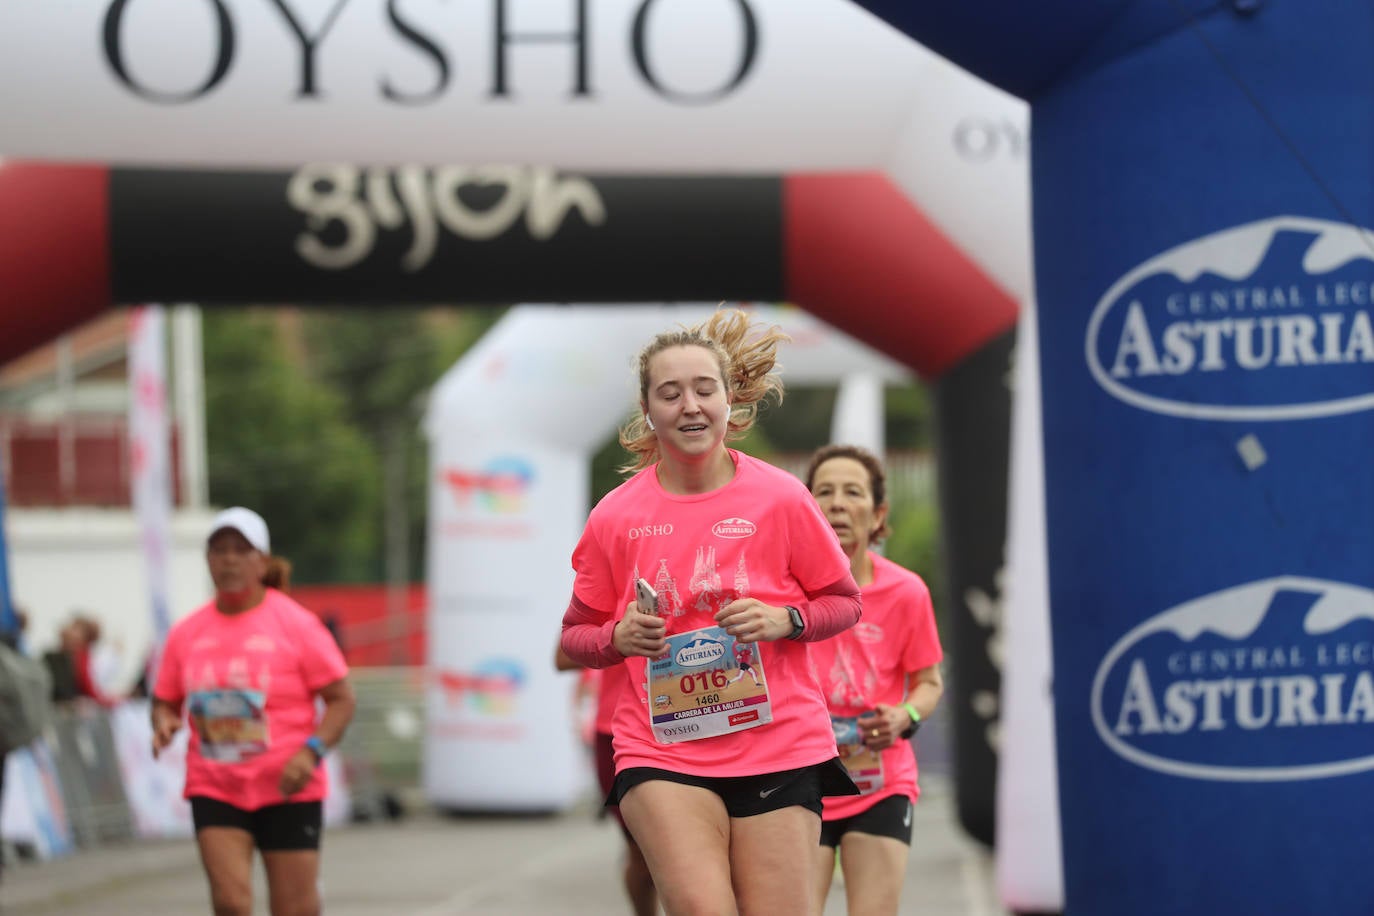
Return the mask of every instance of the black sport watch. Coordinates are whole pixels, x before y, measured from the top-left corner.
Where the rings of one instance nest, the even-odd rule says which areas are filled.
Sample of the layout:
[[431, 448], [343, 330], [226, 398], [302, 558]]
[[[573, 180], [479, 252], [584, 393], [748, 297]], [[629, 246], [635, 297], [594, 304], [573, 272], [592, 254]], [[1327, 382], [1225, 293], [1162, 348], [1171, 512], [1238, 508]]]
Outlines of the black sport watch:
[[805, 622], [798, 608], [791, 606], [785, 606], [790, 618], [792, 626], [792, 631], [787, 638], [793, 640], [797, 640], [801, 638], [805, 631]]

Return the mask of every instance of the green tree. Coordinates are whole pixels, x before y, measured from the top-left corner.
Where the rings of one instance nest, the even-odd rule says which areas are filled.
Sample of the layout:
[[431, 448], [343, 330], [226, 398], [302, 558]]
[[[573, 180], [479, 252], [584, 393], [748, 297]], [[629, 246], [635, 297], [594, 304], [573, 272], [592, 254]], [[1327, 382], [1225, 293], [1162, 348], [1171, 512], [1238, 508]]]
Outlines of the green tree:
[[883, 545], [883, 554], [894, 562], [920, 575], [929, 587], [938, 617], [941, 613], [942, 600], [946, 598], [944, 591], [943, 561], [940, 544], [940, 522], [937, 504], [931, 499], [915, 502], [893, 503], [889, 514], [889, 523], [892, 533]]
[[269, 522], [274, 548], [292, 560], [297, 581], [366, 581], [377, 576], [375, 520], [379, 496], [377, 460], [373, 450], [346, 418], [343, 400], [337, 393], [311, 379], [289, 358], [277, 320], [267, 313], [241, 310], [206, 311], [203, 327], [209, 488], [211, 501], [219, 505], [243, 504], [258, 510]]
[[807, 453], [829, 441], [832, 416], [838, 390], [833, 386], [788, 386], [782, 404], [770, 402], [760, 410], [755, 429], [763, 433], [775, 451], [787, 453]]
[[[301, 329], [310, 377], [339, 394], [347, 421], [362, 434], [380, 470], [381, 499], [374, 508], [370, 522], [377, 535], [373, 550], [379, 565], [390, 549], [404, 550], [404, 578], [415, 581], [423, 578], [427, 525], [429, 454], [421, 423], [431, 387], [504, 313], [504, 308], [421, 309], [396, 307], [381, 311], [350, 309], [318, 309], [305, 313]], [[383, 567], [376, 565], [376, 580], [382, 579]]]

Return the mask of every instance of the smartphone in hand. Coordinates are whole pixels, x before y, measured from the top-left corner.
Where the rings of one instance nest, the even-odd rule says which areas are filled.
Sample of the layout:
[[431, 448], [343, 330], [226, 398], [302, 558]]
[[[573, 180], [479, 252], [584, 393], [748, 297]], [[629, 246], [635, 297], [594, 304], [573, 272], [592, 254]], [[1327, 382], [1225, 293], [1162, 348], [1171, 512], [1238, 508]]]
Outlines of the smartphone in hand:
[[657, 593], [643, 577], [637, 579], [635, 585], [636, 599], [640, 612], [657, 615]]

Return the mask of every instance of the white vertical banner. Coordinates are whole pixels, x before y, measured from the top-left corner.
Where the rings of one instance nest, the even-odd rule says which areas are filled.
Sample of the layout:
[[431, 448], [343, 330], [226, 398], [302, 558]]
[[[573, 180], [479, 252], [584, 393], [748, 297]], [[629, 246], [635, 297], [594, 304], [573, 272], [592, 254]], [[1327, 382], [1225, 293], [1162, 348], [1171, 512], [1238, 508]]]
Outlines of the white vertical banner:
[[153, 649], [148, 671], [150, 687], [161, 649], [171, 623], [168, 605], [168, 586], [170, 519], [172, 496], [169, 419], [167, 409], [165, 343], [166, 323], [164, 309], [159, 306], [143, 306], [131, 309], [128, 337], [130, 471], [133, 507], [138, 522], [147, 578]]
[[884, 412], [884, 380], [877, 372], [850, 372], [841, 377], [832, 417], [831, 443], [856, 445], [872, 451], [875, 455], [883, 456], [885, 449]]
[[996, 795], [997, 877], [1002, 903], [1017, 912], [1058, 912], [1064, 908], [1062, 849], [1053, 698], [1053, 664], [1051, 651], [1040, 358], [1035, 299], [1023, 298], [1015, 351], [1007, 557], [1003, 638], [1001, 746]]

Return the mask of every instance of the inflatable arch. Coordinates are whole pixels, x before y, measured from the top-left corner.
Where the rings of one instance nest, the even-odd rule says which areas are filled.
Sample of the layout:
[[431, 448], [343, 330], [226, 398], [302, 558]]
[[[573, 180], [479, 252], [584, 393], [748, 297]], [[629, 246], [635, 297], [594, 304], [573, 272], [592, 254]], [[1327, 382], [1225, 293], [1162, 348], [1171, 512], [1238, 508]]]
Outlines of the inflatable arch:
[[[936, 388], [947, 531], [960, 809], [965, 826], [990, 841], [995, 750], [1008, 395], [1005, 383], [1017, 303], [1029, 289], [1024, 106], [1008, 94], [970, 77], [853, 5], [811, 0], [499, 0], [419, 8], [394, 0], [105, 0], [62, 10], [43, 0], [12, 0], [0, 7], [0, 80], [26, 89], [0, 99], [0, 154], [32, 160], [113, 163], [115, 168], [24, 164], [0, 168], [0, 289], [21, 291], [23, 300], [0, 299], [15, 328], [11, 347], [29, 347], [107, 302], [167, 298], [369, 301], [541, 300], [606, 302], [729, 297], [794, 301], [927, 376]], [[377, 163], [285, 172], [304, 162]], [[476, 161], [517, 164], [490, 170], [441, 165]], [[156, 172], [171, 166], [254, 171]]]
[[[1019, 555], [1040, 569], [1024, 581], [1048, 601], [1049, 619], [1009, 633], [1009, 661], [1035, 656], [1022, 650], [1052, 643], [1058, 797], [1022, 783], [1027, 733], [1007, 734], [998, 850], [1003, 897], [1016, 907], [1079, 914], [1368, 913], [1374, 893], [1362, 799], [1374, 794], [1374, 661], [1366, 650], [1374, 636], [1374, 481], [1365, 458], [1374, 444], [1374, 316], [1372, 309], [1374, 199], [1368, 46], [1374, 15], [1368, 3], [1156, 0], [1016, 2], [991, 0], [954, 5], [858, 0], [923, 44], [1029, 102], [1034, 125], [1035, 267], [1043, 422], [1024, 437], [1044, 475], [1043, 505], [1024, 504], [1026, 531], [1049, 530], [1046, 556]], [[1007, 696], [1038, 704], [1049, 671], [1016, 672], [1009, 664]], [[1045, 842], [1046, 826], [1062, 828], [1062, 882], [1060, 845]]]
[[[988, 734], [995, 725], [998, 671], [991, 650], [997, 622], [987, 611], [996, 600], [1004, 536], [1009, 402], [1006, 384], [1017, 306], [882, 174], [675, 177], [571, 175], [540, 167], [360, 169], [341, 165], [306, 166], [293, 173], [156, 171], [9, 163], [0, 169], [0, 288], [1, 307], [18, 316], [6, 345], [19, 353], [109, 302], [194, 300], [205, 304], [274, 301], [347, 303], [540, 300], [611, 302], [656, 298], [684, 301], [720, 296], [794, 302], [934, 383], [947, 566], [952, 595], [967, 596], [968, 614], [951, 607], [946, 640], [957, 670], [952, 691], [961, 809], [970, 832], [991, 840], [995, 758]], [[468, 185], [498, 196], [475, 208], [461, 195]], [[490, 803], [511, 804], [511, 799], [493, 791]]]

